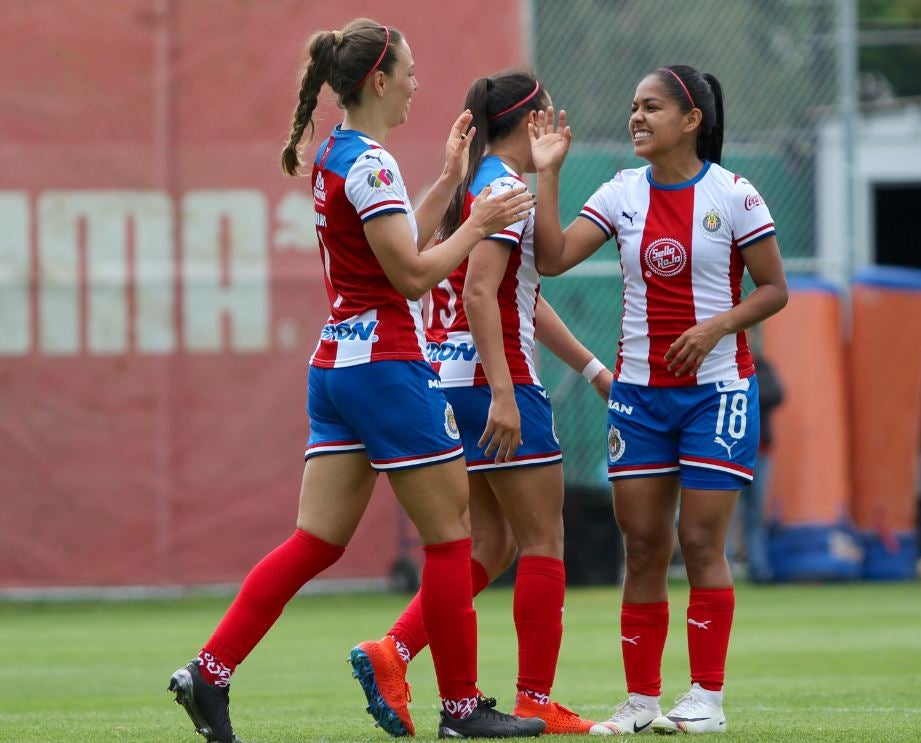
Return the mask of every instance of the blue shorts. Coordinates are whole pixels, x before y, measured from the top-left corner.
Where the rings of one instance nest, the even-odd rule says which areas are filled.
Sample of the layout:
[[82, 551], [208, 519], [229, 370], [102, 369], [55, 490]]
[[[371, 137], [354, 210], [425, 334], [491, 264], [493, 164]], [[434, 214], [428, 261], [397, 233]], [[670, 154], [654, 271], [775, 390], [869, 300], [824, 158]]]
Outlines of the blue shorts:
[[452, 409], [441, 390], [439, 377], [427, 361], [378, 361], [376, 362], [337, 368], [309, 367], [307, 410], [310, 423], [305, 459], [319, 455], [365, 450], [374, 469], [384, 471], [403, 469], [446, 461], [463, 455], [461, 440]]
[[736, 490], [752, 481], [760, 433], [757, 377], [753, 376], [747, 379], [688, 387], [651, 387], [613, 382], [608, 403], [608, 480], [679, 473], [682, 487], [709, 490]]
[[542, 465], [563, 461], [555, 430], [552, 409], [547, 391], [538, 385], [524, 384], [515, 384], [514, 389], [521, 420], [521, 434], [523, 442], [510, 462], [495, 463], [495, 454], [487, 458], [484, 447], [479, 447], [478, 442], [486, 426], [492, 396], [489, 386], [452, 387], [444, 389], [444, 393], [453, 407], [463, 442], [468, 471], [498, 470], [516, 467]]

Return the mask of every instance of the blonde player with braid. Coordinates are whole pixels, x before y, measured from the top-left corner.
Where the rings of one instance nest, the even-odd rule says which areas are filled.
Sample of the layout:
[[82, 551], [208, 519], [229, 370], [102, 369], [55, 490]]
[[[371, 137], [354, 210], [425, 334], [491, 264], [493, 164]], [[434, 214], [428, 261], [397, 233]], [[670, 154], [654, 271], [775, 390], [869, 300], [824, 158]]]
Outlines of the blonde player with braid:
[[[477, 197], [471, 217], [451, 238], [423, 252], [466, 171], [469, 141], [464, 134], [472, 117], [467, 111], [456, 120], [448, 139], [444, 171], [415, 214], [396, 161], [383, 145], [390, 130], [406, 121], [417, 84], [411, 50], [397, 29], [359, 18], [340, 31], [314, 33], [289, 141], [281, 154], [284, 172], [296, 176], [300, 165], [297, 147], [306, 130], [313, 134], [313, 114], [322, 85], [330, 85], [344, 111], [343, 120], [319, 146], [310, 179], [330, 312], [308, 370], [309, 435], [295, 533], [254, 567], [222, 620], [195, 660], [174, 673], [168, 686], [207, 741], [236, 741], [229, 714], [230, 676], [275, 622], [291, 598], [306, 582], [340, 558], [367, 507], [378, 472], [386, 472], [400, 503], [414, 523], [424, 543], [422, 602], [443, 709], [441, 724], [462, 737], [512, 737], [538, 735], [544, 722], [503, 715], [481, 699], [476, 686], [476, 619], [472, 604], [470, 534], [464, 517], [468, 496], [463, 450], [452, 411], [425, 356], [421, 297], [450, 273], [483, 238], [529, 215], [534, 200], [521, 187], [487, 200], [489, 188]], [[374, 689], [369, 712], [391, 736], [415, 733], [407, 709], [392, 706], [387, 689]]]

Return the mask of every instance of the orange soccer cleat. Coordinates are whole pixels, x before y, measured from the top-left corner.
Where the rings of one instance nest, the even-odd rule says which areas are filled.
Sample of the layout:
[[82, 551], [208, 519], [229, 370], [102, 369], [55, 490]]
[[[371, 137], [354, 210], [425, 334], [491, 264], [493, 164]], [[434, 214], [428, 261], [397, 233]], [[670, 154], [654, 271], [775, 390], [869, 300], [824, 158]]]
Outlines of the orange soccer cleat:
[[552, 701], [546, 704], [541, 704], [519, 691], [516, 699], [516, 703], [513, 714], [519, 717], [526, 718], [538, 717], [546, 722], [545, 734], [588, 734], [591, 728], [595, 723], [582, 717], [558, 703]]
[[379, 641], [364, 641], [351, 650], [349, 660], [353, 668], [353, 675], [360, 683], [368, 702], [367, 710], [379, 726], [393, 737], [414, 736], [415, 730], [407, 705], [411, 699], [409, 685], [406, 681], [407, 664], [403, 662], [391, 637], [387, 636]]

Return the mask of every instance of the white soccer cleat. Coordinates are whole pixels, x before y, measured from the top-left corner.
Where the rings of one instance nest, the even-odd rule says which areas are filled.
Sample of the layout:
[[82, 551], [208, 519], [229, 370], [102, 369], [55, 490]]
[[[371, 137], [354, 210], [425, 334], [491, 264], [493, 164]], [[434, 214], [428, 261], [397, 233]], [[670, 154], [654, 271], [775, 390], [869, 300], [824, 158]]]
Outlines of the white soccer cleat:
[[650, 733], [652, 722], [663, 714], [658, 705], [653, 707], [644, 704], [630, 695], [627, 700], [619, 705], [612, 716], [606, 721], [594, 724], [589, 731], [592, 735], [621, 735]]
[[655, 718], [650, 727], [656, 734], [699, 733], [721, 733], [726, 731], [726, 721], [721, 705], [713, 699], [717, 693], [705, 691], [695, 683], [689, 692], [677, 698], [675, 707], [665, 715]]

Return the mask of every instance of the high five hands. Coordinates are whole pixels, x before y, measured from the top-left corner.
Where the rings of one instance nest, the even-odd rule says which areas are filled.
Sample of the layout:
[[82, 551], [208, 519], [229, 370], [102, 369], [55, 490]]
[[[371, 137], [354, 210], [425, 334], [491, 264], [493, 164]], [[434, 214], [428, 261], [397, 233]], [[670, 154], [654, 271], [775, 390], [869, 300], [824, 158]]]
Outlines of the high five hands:
[[555, 122], [554, 109], [552, 105], [545, 110], [537, 112], [536, 123], [529, 121], [528, 127], [533, 163], [538, 173], [546, 171], [554, 171], [559, 170], [568, 152], [572, 139], [571, 127], [567, 125], [567, 117], [564, 109], [559, 112], [558, 120]]
[[473, 116], [469, 109], [463, 111], [453, 124], [446, 145], [446, 154], [443, 175], [458, 186], [464, 179], [468, 169], [470, 145], [476, 132], [476, 127], [470, 127]]

